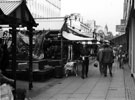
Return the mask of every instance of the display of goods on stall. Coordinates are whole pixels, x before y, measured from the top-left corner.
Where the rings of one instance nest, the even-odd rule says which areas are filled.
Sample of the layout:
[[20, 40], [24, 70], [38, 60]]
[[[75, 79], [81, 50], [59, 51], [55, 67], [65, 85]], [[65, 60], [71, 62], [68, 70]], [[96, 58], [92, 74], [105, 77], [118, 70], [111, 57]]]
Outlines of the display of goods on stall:
[[0, 86], [0, 100], [14, 100], [13, 97], [12, 91], [12, 87], [8, 86], [10, 85], [4, 84]]
[[[21, 31], [17, 33], [17, 48], [16, 46], [17, 50], [16, 48], [17, 52], [17, 59], [22, 59], [26, 60], [24, 59], [28, 60], [29, 50], [29, 39], [28, 35], [24, 32]], [[44, 45], [43, 41], [44, 43], [45, 34], [34, 34], [33, 39], [33, 58], [36, 59], [42, 59], [44, 58], [43, 47], [43, 43]], [[8, 39], [7, 42], [8, 46], [8, 50], [10, 54], [13, 52], [11, 52], [12, 44], [11, 46], [12, 42], [12, 37]], [[11, 56], [13, 55], [9, 55]]]

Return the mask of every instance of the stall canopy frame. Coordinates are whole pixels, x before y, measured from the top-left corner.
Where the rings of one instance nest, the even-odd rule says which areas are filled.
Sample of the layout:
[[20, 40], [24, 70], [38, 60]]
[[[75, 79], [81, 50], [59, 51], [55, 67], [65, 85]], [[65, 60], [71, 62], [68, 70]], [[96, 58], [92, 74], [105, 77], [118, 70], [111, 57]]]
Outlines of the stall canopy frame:
[[0, 3], [0, 25], [9, 25], [12, 29], [11, 28], [12, 36], [13, 49], [12, 56], [13, 56], [12, 59], [12, 64], [14, 80], [14, 86], [16, 91], [16, 31], [17, 33], [16, 28], [19, 27], [21, 25], [23, 27], [27, 27], [29, 35], [29, 40], [30, 44], [29, 49], [30, 47], [29, 52], [29, 89], [31, 90], [33, 86], [32, 83], [32, 38], [33, 34], [32, 36], [33, 27], [36, 27], [37, 25], [37, 24], [31, 14], [26, 4], [26, 0], [16, 1], [9, 1], [1, 0]]

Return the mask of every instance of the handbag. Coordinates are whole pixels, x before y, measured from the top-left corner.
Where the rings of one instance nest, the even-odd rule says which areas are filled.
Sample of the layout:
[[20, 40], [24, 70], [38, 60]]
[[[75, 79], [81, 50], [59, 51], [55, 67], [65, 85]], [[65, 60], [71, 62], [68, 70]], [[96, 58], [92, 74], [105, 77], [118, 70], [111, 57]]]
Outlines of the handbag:
[[93, 65], [94, 67], [98, 67], [99, 63], [98, 61], [95, 61]]

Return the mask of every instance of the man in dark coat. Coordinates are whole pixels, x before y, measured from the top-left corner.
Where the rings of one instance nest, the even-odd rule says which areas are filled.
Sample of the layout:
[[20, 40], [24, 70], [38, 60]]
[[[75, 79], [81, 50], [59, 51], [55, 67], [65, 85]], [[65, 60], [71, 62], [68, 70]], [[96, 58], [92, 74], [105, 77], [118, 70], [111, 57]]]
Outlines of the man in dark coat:
[[89, 56], [88, 51], [85, 45], [83, 48], [81, 57], [82, 61], [82, 78], [85, 79], [83, 78], [88, 77], [89, 63]]
[[106, 45], [108, 44], [104, 45], [104, 50], [102, 52], [102, 58], [103, 70], [105, 78], [107, 75], [107, 66], [109, 68], [109, 72], [111, 77], [112, 77], [112, 65], [114, 61], [114, 57], [112, 48], [108, 45]]

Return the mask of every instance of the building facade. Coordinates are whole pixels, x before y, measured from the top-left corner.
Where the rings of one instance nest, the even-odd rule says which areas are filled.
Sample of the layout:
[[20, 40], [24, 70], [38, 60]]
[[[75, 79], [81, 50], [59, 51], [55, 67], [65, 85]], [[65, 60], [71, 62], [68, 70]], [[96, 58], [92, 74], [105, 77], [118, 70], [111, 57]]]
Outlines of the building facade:
[[123, 20], [124, 18], [126, 22], [125, 25], [126, 25], [125, 34], [127, 34], [128, 40], [127, 38], [128, 42], [128, 49], [129, 61], [129, 65], [131, 69], [131, 74], [134, 78], [135, 76], [135, 60], [134, 62], [135, 58], [135, 2], [134, 4], [135, 0], [124, 0], [124, 7]]
[[87, 24], [89, 23], [84, 23], [83, 21], [83, 17], [78, 13], [74, 13], [70, 14], [67, 20], [67, 24], [68, 26], [76, 31], [81, 34], [89, 37], [93, 38], [93, 33], [92, 29], [90, 25]]
[[26, 0], [27, 4], [28, 7], [34, 18], [39, 18], [54, 17], [60, 17], [61, 7], [61, 0]]

